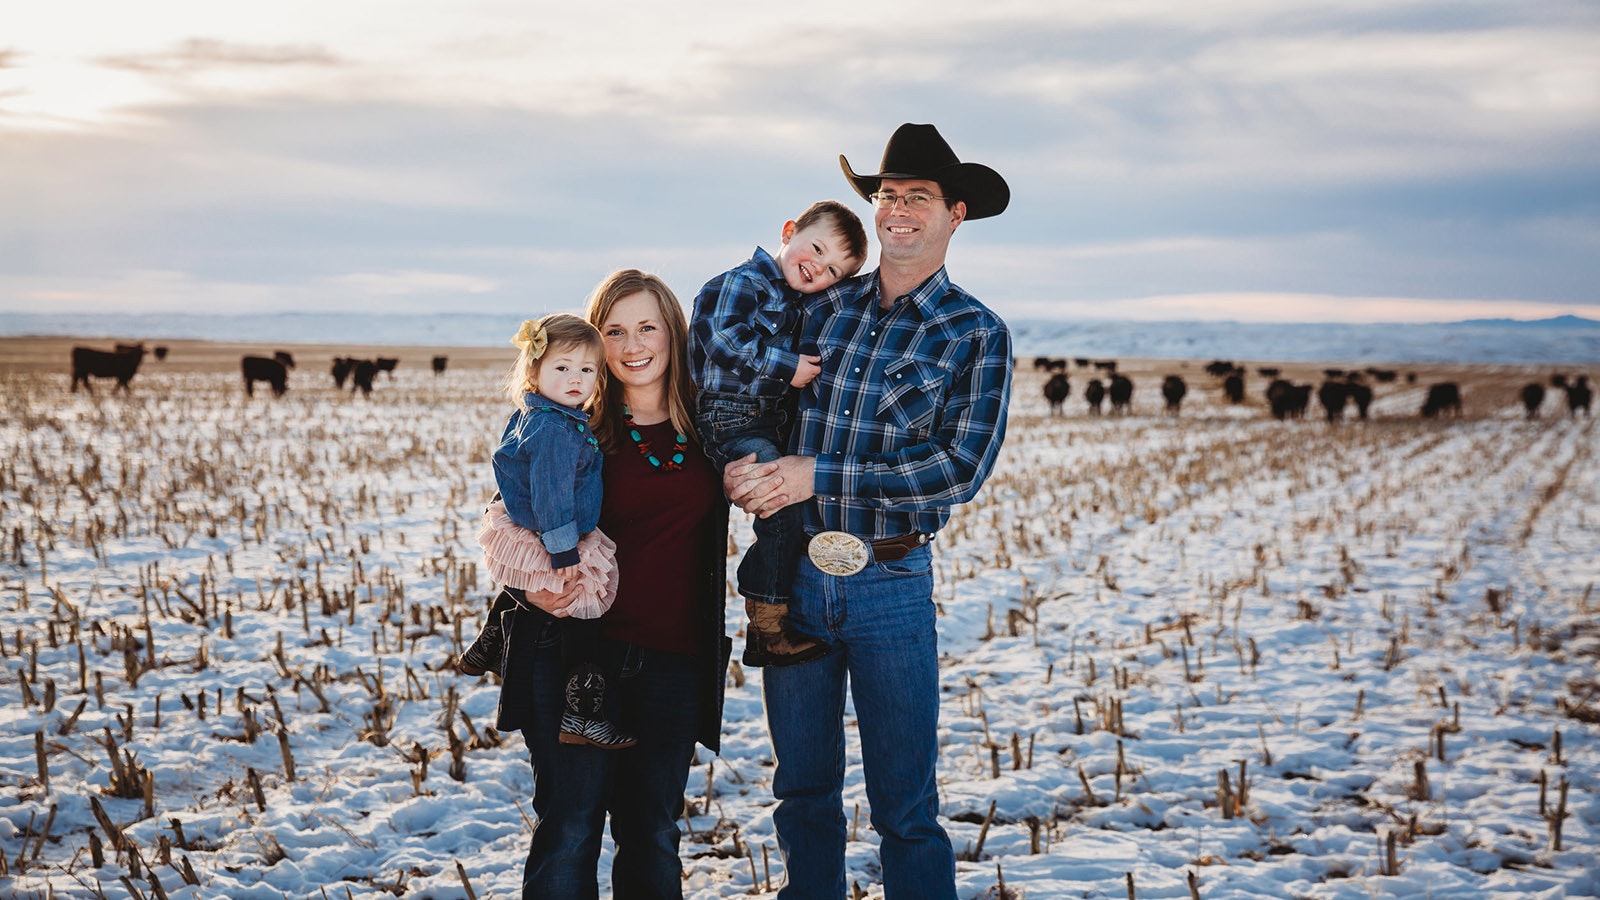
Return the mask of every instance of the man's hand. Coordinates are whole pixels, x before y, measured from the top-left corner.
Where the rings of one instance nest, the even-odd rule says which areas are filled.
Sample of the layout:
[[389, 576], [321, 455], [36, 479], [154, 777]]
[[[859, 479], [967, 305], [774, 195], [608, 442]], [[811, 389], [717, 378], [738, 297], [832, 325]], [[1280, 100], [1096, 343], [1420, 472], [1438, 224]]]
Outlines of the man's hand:
[[821, 371], [820, 365], [821, 357], [814, 355], [799, 355], [795, 373], [789, 383], [794, 387], [798, 388], [803, 387], [815, 378]]
[[526, 591], [525, 596], [528, 602], [555, 617], [566, 617], [570, 615], [568, 608], [573, 601], [577, 598], [579, 591], [578, 585], [574, 582], [559, 593], [542, 591]]
[[766, 518], [786, 506], [809, 499], [815, 495], [813, 486], [815, 461], [813, 457], [789, 455], [769, 463], [756, 463], [754, 453], [743, 458], [730, 462], [724, 472], [724, 488], [731, 501], [745, 511]]

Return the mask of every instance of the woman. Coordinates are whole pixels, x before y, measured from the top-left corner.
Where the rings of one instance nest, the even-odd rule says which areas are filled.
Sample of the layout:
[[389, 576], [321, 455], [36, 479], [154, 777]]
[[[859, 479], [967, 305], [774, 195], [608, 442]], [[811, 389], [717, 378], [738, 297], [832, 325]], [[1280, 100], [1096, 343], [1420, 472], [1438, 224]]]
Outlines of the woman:
[[695, 742], [718, 749], [724, 678], [731, 642], [724, 634], [726, 506], [719, 477], [703, 455], [692, 428], [693, 388], [687, 369], [687, 327], [680, 303], [658, 276], [622, 269], [601, 282], [588, 302], [587, 317], [603, 335], [608, 376], [591, 409], [591, 427], [605, 454], [600, 528], [617, 544], [618, 595], [605, 617], [601, 652], [607, 669], [619, 673], [609, 697], [610, 713], [639, 739], [637, 745], [620, 751], [558, 742], [563, 693], [559, 630], [553, 626], [568, 599], [550, 595], [528, 595], [540, 609], [508, 612], [498, 728], [523, 731], [536, 777], [533, 804], [537, 819], [524, 878], [524, 897], [556, 900], [597, 898], [597, 867], [606, 815], [616, 847], [612, 870], [612, 895], [620, 900], [682, 897], [679, 819]]

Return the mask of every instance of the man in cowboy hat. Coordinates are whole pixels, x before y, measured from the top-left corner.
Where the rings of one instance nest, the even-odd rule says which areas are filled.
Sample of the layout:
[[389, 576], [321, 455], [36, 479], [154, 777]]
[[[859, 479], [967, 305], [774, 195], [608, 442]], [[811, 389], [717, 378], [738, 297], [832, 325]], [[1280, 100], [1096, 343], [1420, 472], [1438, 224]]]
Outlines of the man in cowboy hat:
[[904, 124], [890, 138], [877, 174], [857, 175], [841, 155], [841, 167], [857, 193], [873, 203], [880, 250], [879, 268], [812, 297], [807, 304], [806, 338], [822, 354], [822, 372], [803, 393], [789, 456], [759, 466], [750, 457], [730, 463], [724, 474], [729, 496], [745, 510], [764, 515], [791, 503], [802, 503], [810, 544], [796, 571], [790, 618], [803, 632], [823, 638], [835, 652], [813, 662], [765, 671], [764, 695], [776, 758], [774, 822], [788, 875], [780, 899], [844, 896], [846, 822], [842, 806], [845, 690], [850, 690], [861, 741], [865, 783], [873, 827], [878, 831], [886, 898], [954, 899], [954, 853], [937, 815], [937, 724], [939, 696], [931, 543], [955, 504], [971, 500], [992, 470], [1005, 430], [1012, 369], [1012, 344], [1004, 321], [950, 281], [944, 266], [949, 239], [964, 221], [998, 215], [1010, 200], [1006, 182], [989, 167], [960, 160], [932, 125]]

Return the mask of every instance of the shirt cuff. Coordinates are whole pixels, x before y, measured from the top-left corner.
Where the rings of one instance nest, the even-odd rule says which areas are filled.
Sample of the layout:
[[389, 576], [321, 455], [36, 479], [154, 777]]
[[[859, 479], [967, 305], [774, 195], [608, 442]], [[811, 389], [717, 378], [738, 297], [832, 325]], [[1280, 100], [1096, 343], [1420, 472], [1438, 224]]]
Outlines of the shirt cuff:
[[790, 352], [773, 348], [767, 351], [766, 377], [780, 381], [787, 385], [791, 383], [797, 371], [799, 359], [797, 354]]
[[551, 558], [552, 568], [559, 569], [576, 565], [579, 560], [577, 549], [578, 534], [575, 522], [570, 522], [558, 528], [544, 531], [540, 534], [541, 541]]
[[815, 458], [813, 481], [813, 492], [817, 499], [827, 502], [835, 502], [846, 496], [853, 496], [854, 492], [851, 488], [850, 466], [845, 456], [837, 454], [822, 454]]

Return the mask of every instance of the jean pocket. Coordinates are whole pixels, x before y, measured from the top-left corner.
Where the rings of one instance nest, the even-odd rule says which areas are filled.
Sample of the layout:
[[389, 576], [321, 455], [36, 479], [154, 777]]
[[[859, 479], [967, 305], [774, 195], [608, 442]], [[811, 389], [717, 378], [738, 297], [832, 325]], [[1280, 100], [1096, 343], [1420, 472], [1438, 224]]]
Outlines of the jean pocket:
[[905, 558], [892, 561], [879, 561], [872, 564], [879, 573], [894, 577], [913, 577], [930, 575], [932, 567], [932, 552], [924, 546], [910, 552]]
[[699, 418], [702, 425], [705, 429], [714, 433], [727, 431], [748, 429], [757, 421], [757, 415], [749, 409], [718, 405], [711, 405], [701, 411]]

